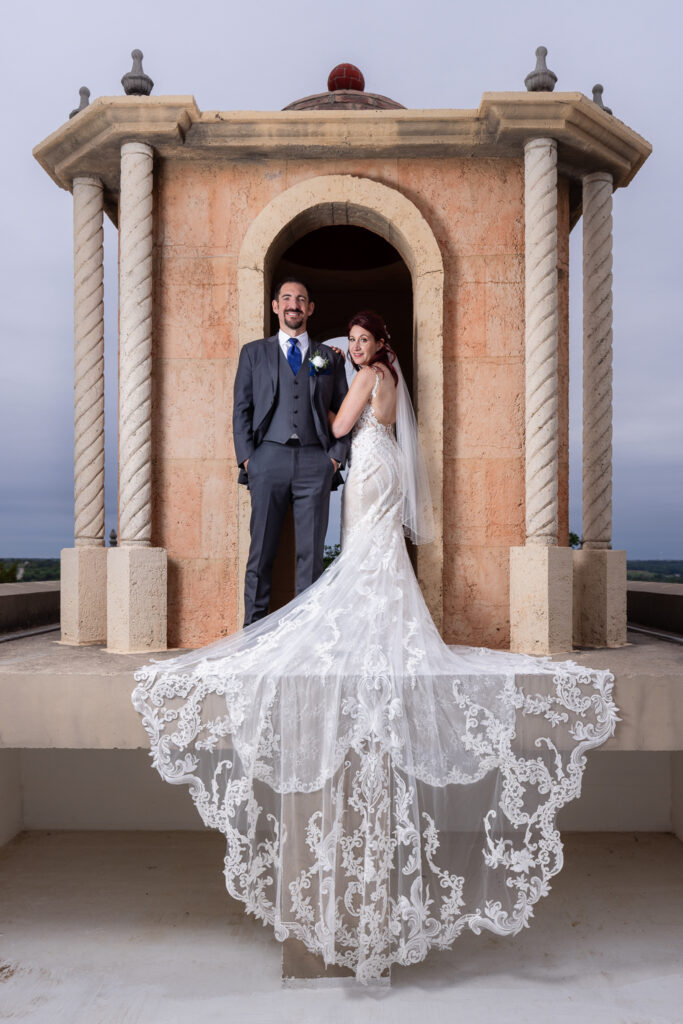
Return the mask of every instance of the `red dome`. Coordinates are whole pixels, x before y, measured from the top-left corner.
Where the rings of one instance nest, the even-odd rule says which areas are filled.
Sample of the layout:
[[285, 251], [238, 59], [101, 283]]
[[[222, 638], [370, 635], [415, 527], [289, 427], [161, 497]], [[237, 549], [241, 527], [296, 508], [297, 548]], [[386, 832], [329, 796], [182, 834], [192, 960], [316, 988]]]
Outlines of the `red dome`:
[[365, 85], [363, 74], [357, 67], [349, 63], [341, 63], [331, 70], [328, 80], [328, 91], [333, 92], [339, 90], [351, 90], [364, 91]]

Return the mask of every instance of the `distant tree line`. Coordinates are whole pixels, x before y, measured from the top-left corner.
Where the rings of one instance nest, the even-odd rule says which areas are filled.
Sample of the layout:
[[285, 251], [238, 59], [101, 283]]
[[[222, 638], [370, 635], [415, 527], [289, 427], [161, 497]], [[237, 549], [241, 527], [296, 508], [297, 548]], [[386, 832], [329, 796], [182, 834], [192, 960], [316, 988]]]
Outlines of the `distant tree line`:
[[60, 558], [20, 558], [16, 559], [0, 559], [0, 583], [22, 581], [20, 582], [51, 581], [60, 580]]
[[[20, 581], [24, 582], [60, 580], [60, 560], [56, 558], [21, 558], [17, 559], [0, 559], [0, 583]], [[683, 560], [667, 559], [669, 560], [627, 560], [627, 579], [634, 580], [683, 583]], [[324, 563], [326, 568], [339, 554], [340, 548], [339, 544], [325, 546]]]
[[683, 560], [627, 560], [627, 579], [635, 581], [671, 582], [683, 584]]

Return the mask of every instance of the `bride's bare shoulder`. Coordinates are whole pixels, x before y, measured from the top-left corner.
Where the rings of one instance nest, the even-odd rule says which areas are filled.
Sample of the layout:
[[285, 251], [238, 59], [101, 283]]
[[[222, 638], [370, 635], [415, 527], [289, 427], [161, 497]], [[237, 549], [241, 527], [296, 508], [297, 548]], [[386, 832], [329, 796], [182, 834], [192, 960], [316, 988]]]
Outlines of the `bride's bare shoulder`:
[[351, 387], [358, 390], [371, 390], [374, 385], [376, 378], [374, 370], [369, 366], [365, 366], [360, 368], [353, 379]]

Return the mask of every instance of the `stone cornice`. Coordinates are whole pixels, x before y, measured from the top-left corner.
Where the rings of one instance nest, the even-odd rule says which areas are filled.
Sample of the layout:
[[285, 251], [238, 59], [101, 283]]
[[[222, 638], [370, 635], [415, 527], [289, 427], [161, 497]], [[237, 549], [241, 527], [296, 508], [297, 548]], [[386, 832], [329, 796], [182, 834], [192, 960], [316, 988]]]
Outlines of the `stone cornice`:
[[616, 187], [624, 187], [630, 182], [652, 151], [652, 145], [620, 120], [606, 112], [580, 92], [570, 93], [484, 93], [480, 104], [479, 117], [486, 122], [497, 143], [503, 148], [507, 145], [521, 147], [532, 137], [547, 136], [558, 140], [559, 168], [570, 177], [579, 177], [586, 173], [599, 170], [611, 172]]
[[101, 178], [108, 192], [118, 196], [120, 172], [120, 146], [127, 141], [142, 141], [152, 145], [157, 152], [169, 153], [181, 147], [186, 133], [192, 124], [200, 120], [201, 114], [192, 96], [145, 97], [141, 96], [122, 96], [118, 97], [100, 97], [78, 114], [66, 122], [33, 149], [33, 156], [60, 187], [71, 190], [73, 179], [78, 176], [91, 175]]
[[126, 141], [139, 140], [151, 144], [159, 157], [201, 159], [218, 155], [231, 159], [381, 157], [522, 157], [525, 140], [544, 135], [558, 140], [559, 172], [576, 179], [591, 171], [610, 171], [617, 187], [628, 184], [652, 150], [649, 143], [621, 121], [605, 112], [581, 93], [484, 93], [479, 109], [332, 111], [200, 112], [192, 96], [136, 97], [101, 97], [34, 148], [34, 156], [61, 188], [71, 189], [74, 176], [95, 175], [103, 180], [110, 206], [116, 206], [119, 187], [120, 146]]

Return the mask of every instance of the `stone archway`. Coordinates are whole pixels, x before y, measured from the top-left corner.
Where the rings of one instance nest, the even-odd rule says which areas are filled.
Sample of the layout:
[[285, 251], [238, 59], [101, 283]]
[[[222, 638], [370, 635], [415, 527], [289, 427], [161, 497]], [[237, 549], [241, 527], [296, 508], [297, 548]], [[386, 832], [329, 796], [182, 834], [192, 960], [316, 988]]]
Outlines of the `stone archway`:
[[[413, 288], [413, 350], [415, 369], [414, 395], [419, 429], [428, 467], [435, 512], [436, 542], [418, 549], [417, 572], [423, 592], [437, 626], [441, 629], [443, 617], [443, 290], [444, 278], [442, 257], [434, 235], [418, 208], [397, 190], [369, 179], [347, 175], [328, 175], [299, 182], [272, 200], [255, 218], [246, 233], [240, 250], [238, 266], [238, 334], [240, 346], [267, 333], [269, 292], [272, 269], [282, 252], [305, 234], [323, 225], [348, 224], [364, 227], [387, 239], [398, 251], [411, 272]], [[238, 511], [239, 564], [240, 582], [244, 577], [249, 544], [249, 496], [241, 487]], [[243, 615], [243, 587], [239, 584], [240, 619]]]

